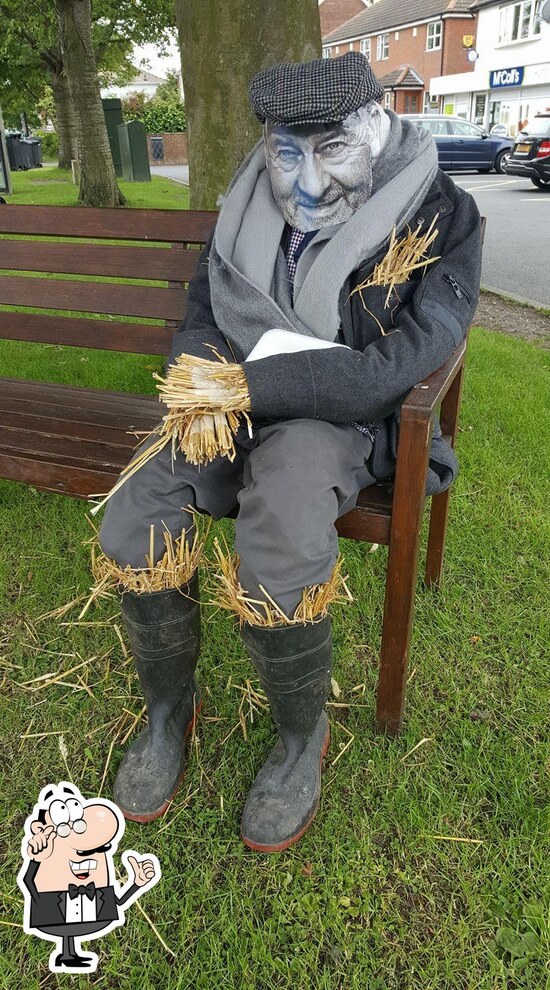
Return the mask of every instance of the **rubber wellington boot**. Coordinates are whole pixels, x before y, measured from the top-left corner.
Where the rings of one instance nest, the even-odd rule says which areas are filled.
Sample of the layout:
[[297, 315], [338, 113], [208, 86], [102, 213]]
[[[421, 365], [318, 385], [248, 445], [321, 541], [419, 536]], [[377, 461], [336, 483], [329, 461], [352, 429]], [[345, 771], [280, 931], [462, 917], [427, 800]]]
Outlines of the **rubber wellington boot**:
[[189, 585], [178, 589], [140, 594], [125, 591], [121, 597], [121, 607], [148, 713], [148, 725], [133, 743], [120, 764], [114, 784], [114, 800], [128, 820], [148, 823], [164, 814], [182, 779], [185, 759], [185, 743], [201, 707], [201, 701], [194, 675], [200, 647], [200, 612], [198, 576], [196, 572]]
[[270, 705], [279, 736], [277, 743], [255, 780], [246, 802], [241, 825], [242, 838], [248, 847], [261, 852], [277, 852], [285, 849], [300, 838], [311, 824], [319, 805], [321, 765], [329, 745], [329, 725], [324, 706], [329, 693], [332, 661], [331, 621], [328, 616], [316, 623], [268, 628], [246, 625], [242, 629], [243, 639]]

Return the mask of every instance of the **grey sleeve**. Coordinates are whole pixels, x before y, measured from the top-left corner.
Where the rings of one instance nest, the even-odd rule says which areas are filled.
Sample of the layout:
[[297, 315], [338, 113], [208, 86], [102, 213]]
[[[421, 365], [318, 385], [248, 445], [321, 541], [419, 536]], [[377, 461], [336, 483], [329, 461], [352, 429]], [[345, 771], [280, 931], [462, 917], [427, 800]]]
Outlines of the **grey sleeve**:
[[411, 388], [442, 365], [465, 335], [476, 309], [479, 292], [481, 264], [480, 216], [471, 196], [464, 194], [458, 200], [451, 230], [440, 260], [431, 265], [410, 302], [399, 312], [396, 330], [371, 343], [364, 351], [335, 348], [275, 356], [243, 365], [250, 393], [252, 418], [275, 420], [294, 418], [315, 418], [331, 422], [378, 421], [396, 411]]
[[213, 234], [201, 252], [196, 274], [190, 284], [185, 318], [174, 334], [171, 350], [167, 363], [173, 363], [176, 357], [184, 353], [210, 360], [214, 359], [210, 348], [215, 347], [217, 351], [229, 361], [239, 360], [241, 355], [234, 353], [223, 334], [217, 326], [211, 306], [208, 267]]

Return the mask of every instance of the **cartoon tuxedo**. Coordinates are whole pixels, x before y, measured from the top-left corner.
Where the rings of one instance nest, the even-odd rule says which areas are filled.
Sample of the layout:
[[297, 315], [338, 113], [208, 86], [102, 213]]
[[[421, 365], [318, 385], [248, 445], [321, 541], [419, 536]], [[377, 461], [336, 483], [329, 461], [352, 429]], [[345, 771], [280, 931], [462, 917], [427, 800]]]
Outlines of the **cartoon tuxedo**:
[[97, 955], [79, 955], [80, 940], [105, 934], [124, 922], [124, 908], [160, 878], [160, 869], [157, 858], [151, 855], [145, 860], [128, 850], [121, 855], [128, 874], [128, 881], [122, 890], [112, 879], [114, 871], [113, 854], [124, 830], [124, 820], [118, 808], [109, 801], [99, 800], [85, 801], [73, 785], [62, 782], [56, 787], [49, 786], [43, 789], [33, 815], [27, 819], [22, 848], [23, 864], [17, 880], [25, 897], [24, 928], [26, 932], [55, 942], [59, 945], [50, 957], [50, 969], [55, 972], [86, 970], [91, 973], [97, 968]]

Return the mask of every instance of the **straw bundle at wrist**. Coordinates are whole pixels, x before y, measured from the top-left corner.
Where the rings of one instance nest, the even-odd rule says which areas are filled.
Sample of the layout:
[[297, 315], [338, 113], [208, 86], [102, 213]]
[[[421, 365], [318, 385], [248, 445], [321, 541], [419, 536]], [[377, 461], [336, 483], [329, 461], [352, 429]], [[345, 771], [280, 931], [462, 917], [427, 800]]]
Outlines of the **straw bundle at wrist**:
[[189, 462], [198, 465], [209, 463], [217, 456], [226, 456], [231, 461], [236, 457], [235, 436], [243, 418], [246, 422], [251, 436], [252, 430], [249, 416], [250, 400], [245, 374], [240, 364], [230, 363], [212, 348], [216, 360], [212, 361], [185, 354], [180, 355], [170, 367], [166, 376], [153, 375], [158, 382], [159, 399], [169, 408], [159, 425], [147, 437], [158, 437], [150, 446], [131, 461], [107, 496], [90, 511], [94, 516], [118, 489], [145, 464], [167, 445], [171, 445], [173, 459], [180, 450]]

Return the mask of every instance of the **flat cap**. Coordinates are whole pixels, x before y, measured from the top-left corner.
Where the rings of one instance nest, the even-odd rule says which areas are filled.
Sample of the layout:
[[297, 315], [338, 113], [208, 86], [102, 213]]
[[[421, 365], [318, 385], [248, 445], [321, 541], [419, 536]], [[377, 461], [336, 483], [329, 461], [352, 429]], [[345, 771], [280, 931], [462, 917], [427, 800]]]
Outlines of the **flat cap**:
[[264, 69], [254, 76], [249, 87], [249, 97], [253, 111], [260, 121], [270, 120], [275, 123], [288, 126], [312, 123], [339, 122], [371, 100], [380, 101], [385, 91], [376, 78], [365, 55], [354, 50], [341, 56], [299, 63], [280, 63]]

